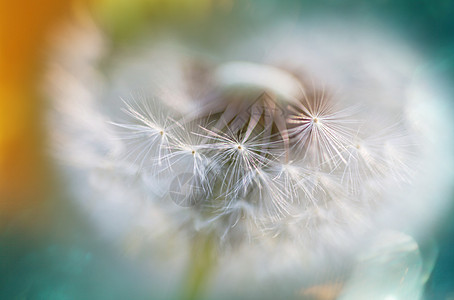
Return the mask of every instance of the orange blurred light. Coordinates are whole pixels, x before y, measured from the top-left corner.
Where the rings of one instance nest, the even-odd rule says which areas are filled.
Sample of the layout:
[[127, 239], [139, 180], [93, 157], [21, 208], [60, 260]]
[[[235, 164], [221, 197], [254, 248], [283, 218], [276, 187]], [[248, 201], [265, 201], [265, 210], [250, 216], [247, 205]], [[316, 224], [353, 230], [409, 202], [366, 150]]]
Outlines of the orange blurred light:
[[42, 139], [41, 124], [39, 115], [40, 103], [37, 91], [37, 79], [40, 67], [42, 50], [45, 42], [46, 33], [69, 10], [70, 1], [61, 0], [21, 1], [8, 1], [2, 0], [0, 6], [0, 211], [2, 215], [0, 219], [5, 220], [25, 210], [32, 211], [43, 198], [46, 184], [43, 159], [41, 148]]

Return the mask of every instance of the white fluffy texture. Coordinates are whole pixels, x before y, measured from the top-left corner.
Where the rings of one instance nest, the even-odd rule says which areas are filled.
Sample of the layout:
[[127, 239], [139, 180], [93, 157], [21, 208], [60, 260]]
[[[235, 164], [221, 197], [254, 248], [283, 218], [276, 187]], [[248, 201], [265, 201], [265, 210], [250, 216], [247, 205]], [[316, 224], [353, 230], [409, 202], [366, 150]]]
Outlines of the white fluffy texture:
[[[286, 68], [300, 72], [324, 88], [333, 88], [344, 107], [359, 104], [363, 110], [362, 121], [368, 133], [364, 138], [358, 134], [356, 144], [348, 145], [343, 136], [325, 150], [335, 149], [330, 173], [317, 173], [303, 164], [275, 164], [269, 170], [268, 188], [279, 194], [279, 201], [285, 201], [285, 210], [291, 212], [277, 217], [252, 217], [256, 213], [250, 201], [227, 202], [225, 207], [212, 206], [219, 215], [204, 216], [196, 209], [176, 206], [165, 194], [172, 180], [172, 166], [160, 175], [160, 182], [143, 170], [143, 162], [150, 161], [143, 152], [137, 152], [140, 157], [124, 159], [118, 154], [130, 149], [113, 123], [128, 124], [120, 110], [126, 107], [120, 99], [140, 87], [147, 99], [163, 98], [174, 112], [183, 114], [197, 107], [196, 94], [204, 95], [205, 90], [192, 87], [185, 74], [190, 61], [200, 59], [177, 42], [159, 41], [132, 54], [118, 54], [105, 60], [109, 65], [104, 76], [97, 70], [107, 44], [92, 23], [72, 30], [58, 45], [58, 56], [52, 58], [46, 86], [54, 108], [50, 113], [49, 123], [56, 157], [62, 160], [67, 180], [75, 199], [100, 229], [100, 233], [114, 240], [134, 254], [151, 260], [154, 268], [162, 262], [162, 271], [178, 283], [189, 251], [188, 241], [199, 231], [211, 229], [219, 236], [221, 252], [220, 265], [212, 279], [212, 293], [239, 287], [250, 290], [259, 283], [264, 294], [281, 284], [272, 278], [280, 278], [286, 282], [285, 288], [308, 286], [313, 271], [317, 270], [320, 278], [349, 266], [349, 256], [384, 228], [395, 228], [415, 232], [427, 224], [433, 224], [444, 205], [452, 174], [446, 167], [453, 164], [450, 149], [452, 142], [443, 96], [437, 93], [443, 88], [427, 80], [421, 83], [414, 73], [421, 62], [411, 49], [380, 33], [339, 23], [324, 22], [324, 26], [299, 23], [298, 30], [283, 26], [267, 28], [253, 37], [235, 41], [225, 56], [215, 58], [218, 62], [241, 61]], [[393, 147], [411, 144], [416, 140], [416, 155], [394, 154]], [[218, 85], [236, 83], [244, 73], [229, 79], [228, 68], [223, 68]], [[210, 158], [225, 163], [236, 159], [233, 152], [226, 155], [216, 154]], [[163, 153], [161, 159], [183, 159], [183, 165], [188, 165], [187, 155]], [[231, 185], [249, 176], [242, 171], [221, 189], [232, 189]], [[407, 173], [398, 164], [409, 165], [414, 172], [411, 185], [407, 184]], [[295, 187], [310, 201], [302, 201], [291, 192]], [[402, 120], [396, 127], [388, 128], [387, 118]], [[229, 145], [226, 141], [211, 146], [213, 150], [221, 150]], [[172, 144], [175, 149], [193, 151], [199, 149]], [[282, 94], [294, 93], [292, 82], [288, 81], [289, 85]], [[74, 38], [84, 47], [73, 52]], [[275, 84], [268, 77], [257, 85]], [[388, 150], [379, 154], [374, 146]], [[297, 140], [302, 131], [293, 130]], [[297, 296], [290, 288], [288, 296]], [[217, 54], [206, 50], [211, 58]], [[310, 173], [301, 180], [302, 172]], [[407, 143], [408, 132], [413, 139]], [[131, 125], [128, 130], [139, 130]], [[201, 131], [200, 135], [213, 136]]]

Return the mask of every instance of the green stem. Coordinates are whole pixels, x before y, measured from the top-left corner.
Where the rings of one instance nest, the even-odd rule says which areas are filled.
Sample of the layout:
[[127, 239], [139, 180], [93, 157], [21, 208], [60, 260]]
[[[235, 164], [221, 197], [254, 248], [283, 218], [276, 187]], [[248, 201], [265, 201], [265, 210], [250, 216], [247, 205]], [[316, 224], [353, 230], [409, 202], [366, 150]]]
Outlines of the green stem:
[[191, 260], [189, 264], [189, 269], [187, 281], [184, 287], [184, 294], [182, 298], [188, 300], [201, 299], [201, 294], [206, 286], [208, 279], [216, 264], [216, 249], [213, 236], [209, 234], [203, 233], [194, 237], [191, 249]]

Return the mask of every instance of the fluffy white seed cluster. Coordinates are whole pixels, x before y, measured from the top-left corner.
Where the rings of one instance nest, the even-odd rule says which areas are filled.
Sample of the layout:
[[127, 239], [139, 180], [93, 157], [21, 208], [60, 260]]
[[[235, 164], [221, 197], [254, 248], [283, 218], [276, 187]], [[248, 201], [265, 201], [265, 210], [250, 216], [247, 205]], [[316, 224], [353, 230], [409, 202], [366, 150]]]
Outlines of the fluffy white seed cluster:
[[145, 173], [146, 177], [164, 190], [159, 197], [164, 201], [172, 200], [178, 205], [191, 208], [209, 231], [215, 231], [223, 242], [230, 230], [241, 223], [254, 225], [242, 227], [243, 236], [250, 236], [252, 232], [280, 234], [282, 226], [288, 226], [289, 219], [306, 232], [312, 233], [325, 223], [338, 228], [354, 217], [361, 218], [360, 210], [369, 210], [380, 198], [383, 191], [409, 182], [414, 147], [402, 121], [391, 126], [370, 117], [371, 113], [368, 107], [343, 107], [342, 102], [324, 86], [310, 82], [284, 69], [245, 62], [230, 62], [209, 71], [219, 82], [209, 87], [205, 97], [193, 100], [197, 108], [183, 117], [166, 105], [174, 100], [141, 96], [123, 100], [124, 111], [130, 119], [114, 124], [124, 146], [118, 158], [126, 161], [139, 173]]

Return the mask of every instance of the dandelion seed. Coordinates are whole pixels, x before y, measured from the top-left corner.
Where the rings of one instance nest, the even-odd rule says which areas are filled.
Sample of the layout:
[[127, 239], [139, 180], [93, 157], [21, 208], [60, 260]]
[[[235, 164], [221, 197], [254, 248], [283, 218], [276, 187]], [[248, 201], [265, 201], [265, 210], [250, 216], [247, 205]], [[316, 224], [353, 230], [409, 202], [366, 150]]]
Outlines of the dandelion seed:
[[369, 137], [362, 140], [356, 139], [354, 143], [348, 147], [341, 178], [341, 183], [346, 184], [349, 191], [355, 194], [361, 191], [361, 188], [364, 181], [372, 179], [379, 179], [383, 176], [385, 171], [384, 167], [385, 167], [382, 154], [382, 140], [371, 137]]
[[155, 99], [150, 100], [143, 98], [134, 99], [134, 97], [129, 100], [122, 100], [125, 107], [124, 112], [139, 124], [132, 124], [126, 121], [121, 123], [116, 122], [112, 123], [117, 127], [123, 130], [119, 132], [121, 138], [125, 143], [123, 159], [130, 161], [132, 165], [136, 166], [139, 172], [143, 170], [150, 171], [157, 174], [164, 167], [169, 165], [168, 156], [169, 142], [172, 138], [171, 133], [174, 126], [171, 119], [161, 103]]
[[304, 152], [304, 158], [313, 162], [317, 166], [328, 164], [332, 169], [336, 162], [339, 159], [345, 162], [345, 154], [353, 136], [353, 130], [348, 126], [357, 122], [353, 117], [353, 109], [349, 109], [337, 110], [326, 95], [324, 90], [318, 94], [315, 90], [312, 96], [304, 92], [304, 97], [298, 105], [288, 107], [292, 112], [288, 120], [289, 125], [294, 125], [288, 132], [297, 150]]
[[[384, 126], [375, 133], [370, 129], [366, 130], [362, 128], [347, 148], [348, 150], [345, 155], [345, 162], [337, 162], [343, 165], [341, 179], [341, 183], [346, 184], [349, 192], [356, 194], [360, 193], [365, 182], [373, 180], [377, 186], [382, 186], [384, 181], [391, 176], [394, 183], [402, 182], [408, 182], [412, 168], [408, 165], [407, 161], [412, 155], [411, 145], [408, 134], [403, 131], [403, 126], [398, 124], [390, 126]], [[370, 135], [363, 138], [359, 135]]]
[[315, 189], [310, 179], [313, 173], [313, 170], [304, 168], [301, 162], [293, 161], [284, 163], [281, 162], [273, 163], [269, 173], [274, 174], [273, 180], [277, 183], [278, 188], [284, 193], [288, 202], [302, 204], [306, 201], [313, 201], [311, 192]]
[[281, 219], [282, 217], [291, 213], [289, 207], [290, 202], [286, 199], [284, 191], [274, 182], [272, 175], [263, 169], [256, 169], [249, 172], [248, 177], [250, 177], [250, 182], [253, 182], [255, 188], [254, 188], [248, 198], [254, 199], [254, 203], [256, 208], [258, 219], [262, 219], [261, 222], [272, 220], [276, 221]]
[[251, 135], [247, 137], [242, 133], [235, 133], [228, 129], [227, 133], [221, 131], [217, 132], [204, 128], [207, 133], [204, 137], [210, 142], [209, 144], [212, 154], [211, 168], [219, 166], [225, 169], [221, 179], [222, 189], [226, 197], [231, 197], [236, 198], [241, 194], [245, 194], [249, 188], [250, 181], [247, 176], [249, 172], [258, 170], [269, 163], [273, 156], [271, 149], [273, 143], [267, 141], [263, 141], [263, 134]]
[[211, 164], [210, 159], [207, 155], [207, 150], [204, 144], [205, 139], [202, 134], [202, 130], [198, 124], [185, 122], [187, 123], [180, 124], [180, 122], [174, 121], [177, 126], [172, 131], [172, 137], [169, 142], [167, 154], [164, 159], [169, 162], [169, 171], [178, 170], [179, 173], [192, 173], [194, 177], [192, 184], [199, 189], [201, 189], [207, 195], [211, 193], [211, 179], [210, 172], [212, 172], [209, 167]]

